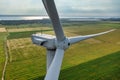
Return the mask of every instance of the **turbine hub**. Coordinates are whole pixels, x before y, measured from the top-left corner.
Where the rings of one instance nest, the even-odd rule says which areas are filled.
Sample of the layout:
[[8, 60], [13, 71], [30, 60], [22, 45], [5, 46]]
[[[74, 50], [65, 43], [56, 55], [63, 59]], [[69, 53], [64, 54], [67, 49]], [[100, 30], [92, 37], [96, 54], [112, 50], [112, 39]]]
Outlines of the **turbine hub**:
[[56, 39], [55, 43], [56, 47], [62, 49], [67, 50], [65, 49], [69, 48], [70, 44], [70, 42], [68, 38], [66, 38], [62, 41], [57, 41]]

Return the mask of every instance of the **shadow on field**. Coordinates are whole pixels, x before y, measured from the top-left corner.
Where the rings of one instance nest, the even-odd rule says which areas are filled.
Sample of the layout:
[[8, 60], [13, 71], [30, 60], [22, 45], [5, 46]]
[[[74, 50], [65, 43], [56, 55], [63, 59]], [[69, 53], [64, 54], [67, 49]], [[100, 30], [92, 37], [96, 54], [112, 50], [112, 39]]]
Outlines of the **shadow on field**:
[[[89, 61], [85, 63], [80, 64], [76, 66], [72, 67], [69, 68], [61, 71], [60, 78], [59, 80], [120, 80], [120, 64], [119, 66], [120, 60], [119, 61], [120, 57], [120, 51], [113, 53], [109, 55], [103, 57], [90, 61]], [[44, 76], [39, 77], [32, 80], [44, 80]]]
[[42, 76], [34, 79], [31, 80], [44, 80], [44, 77], [46, 76]]

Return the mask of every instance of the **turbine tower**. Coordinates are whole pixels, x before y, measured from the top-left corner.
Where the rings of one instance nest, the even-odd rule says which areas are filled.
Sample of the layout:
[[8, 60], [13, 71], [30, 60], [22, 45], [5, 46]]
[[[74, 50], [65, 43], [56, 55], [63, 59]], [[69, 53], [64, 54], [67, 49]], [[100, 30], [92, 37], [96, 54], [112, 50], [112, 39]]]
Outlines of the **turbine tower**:
[[45, 77], [44, 80], [58, 80], [60, 72], [61, 67], [64, 54], [64, 52], [68, 47], [69, 49], [69, 46], [73, 44], [81, 41], [87, 39], [97, 36], [108, 33], [109, 32], [116, 30], [114, 29], [107, 31], [95, 34], [81, 36], [71, 37], [66, 37], [64, 34], [59, 18], [56, 7], [54, 1], [55, 0], [42, 0], [46, 10], [51, 20], [54, 30], [56, 37], [51, 35], [44, 34], [40, 35], [42, 34], [33, 34], [32, 37], [32, 42], [37, 45], [45, 47], [47, 51], [47, 58], [46, 56], [47, 60], [46, 59], [47, 63], [47, 72]]

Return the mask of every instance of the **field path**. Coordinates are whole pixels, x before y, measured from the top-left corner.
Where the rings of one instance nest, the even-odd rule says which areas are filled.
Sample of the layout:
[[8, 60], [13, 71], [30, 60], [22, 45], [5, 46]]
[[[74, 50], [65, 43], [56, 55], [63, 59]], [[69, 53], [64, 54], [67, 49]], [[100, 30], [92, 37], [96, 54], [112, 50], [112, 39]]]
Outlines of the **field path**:
[[7, 38], [5, 36], [5, 40], [4, 47], [6, 59], [5, 62], [3, 69], [2, 76], [2, 80], [5, 80], [5, 73], [8, 61], [8, 57], [7, 46]]

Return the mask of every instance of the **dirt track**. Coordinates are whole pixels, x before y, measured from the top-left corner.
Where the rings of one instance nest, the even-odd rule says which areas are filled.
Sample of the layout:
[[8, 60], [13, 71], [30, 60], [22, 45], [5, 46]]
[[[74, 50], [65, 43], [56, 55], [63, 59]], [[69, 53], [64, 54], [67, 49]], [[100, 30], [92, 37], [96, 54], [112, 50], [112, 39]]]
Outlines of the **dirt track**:
[[6, 59], [5, 62], [3, 69], [2, 75], [2, 79], [0, 80], [5, 80], [5, 74], [8, 61], [8, 57], [7, 46], [7, 38], [5, 38], [6, 42], [5, 40], [4, 47]]

